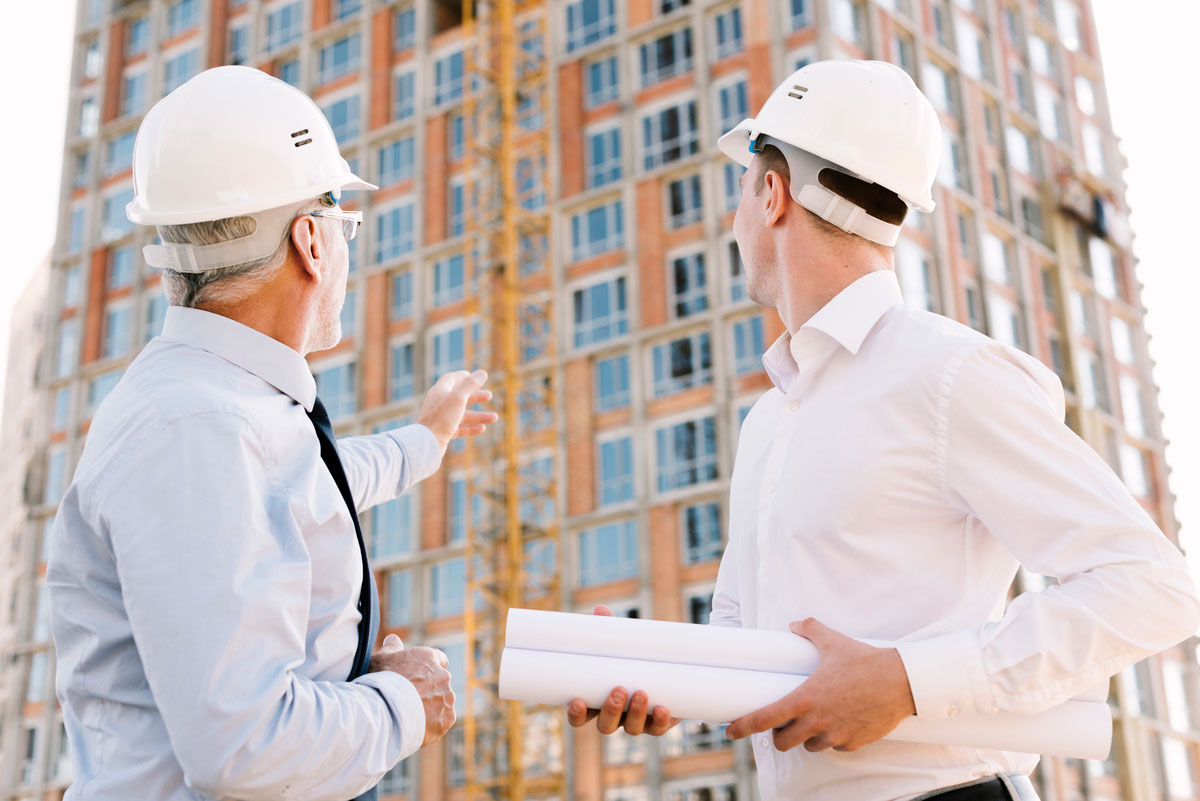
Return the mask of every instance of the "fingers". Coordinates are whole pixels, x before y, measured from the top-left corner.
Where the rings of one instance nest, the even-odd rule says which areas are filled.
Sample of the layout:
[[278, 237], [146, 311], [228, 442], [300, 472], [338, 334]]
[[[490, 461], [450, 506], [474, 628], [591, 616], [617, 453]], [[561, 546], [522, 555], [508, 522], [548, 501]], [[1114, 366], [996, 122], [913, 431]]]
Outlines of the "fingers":
[[403, 650], [404, 648], [403, 642], [399, 636], [395, 634], [388, 634], [385, 638], [381, 646], [381, 650]]
[[625, 715], [623, 726], [626, 732], [631, 735], [641, 734], [645, 729], [647, 724], [648, 700], [647, 694], [642, 691], [635, 691], [631, 698], [628, 710]]
[[727, 736], [735, 740], [763, 731], [776, 728], [805, 714], [809, 709], [809, 700], [801, 693], [802, 687], [769, 705], [746, 715], [731, 723], [727, 730]]
[[577, 728], [583, 726], [595, 716], [591, 714], [596, 710], [589, 710], [582, 699], [574, 699], [568, 706], [568, 721], [571, 726]]
[[667, 708], [660, 705], [654, 707], [651, 717], [646, 729], [646, 733], [655, 736], [661, 736], [679, 722], [671, 717]]
[[476, 436], [485, 433], [488, 428], [484, 425], [464, 425], [457, 428], [454, 438], [461, 438], [471, 436]]
[[816, 742], [821, 734], [821, 727], [812, 719], [801, 718], [773, 731], [773, 742], [776, 749], [780, 751], [786, 751], [811, 741]]
[[488, 411], [468, 410], [464, 412], [461, 423], [465, 425], [470, 424], [485, 424], [497, 422], [499, 418], [497, 413]]
[[844, 636], [815, 619], [810, 617], [802, 621], [793, 622], [788, 626], [792, 633], [810, 640], [822, 653], [835, 644], [838, 639]]
[[447, 655], [439, 649], [431, 648], [431, 650], [437, 663], [441, 667], [447, 669], [449, 668], [449, 660]]
[[598, 730], [603, 734], [611, 734], [619, 727], [627, 698], [627, 691], [622, 687], [616, 687], [609, 695], [599, 712], [597, 723]]
[[492, 400], [494, 396], [492, 392], [488, 390], [478, 390], [469, 396], [469, 403], [484, 403]]
[[600, 616], [607, 616], [611, 617], [615, 615], [608, 606], [602, 605], [596, 605], [593, 610], [593, 615]]

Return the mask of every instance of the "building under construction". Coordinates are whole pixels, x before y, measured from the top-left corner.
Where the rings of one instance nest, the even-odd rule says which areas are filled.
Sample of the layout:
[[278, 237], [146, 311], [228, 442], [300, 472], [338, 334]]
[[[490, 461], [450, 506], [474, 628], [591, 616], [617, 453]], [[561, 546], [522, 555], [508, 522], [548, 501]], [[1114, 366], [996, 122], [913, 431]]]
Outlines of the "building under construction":
[[[1058, 372], [1068, 393], [1068, 423], [1105, 457], [1170, 538], [1177, 536], [1117, 148], [1089, 0], [398, 0], [79, 0], [58, 232], [38, 337], [37, 406], [18, 467], [26, 510], [8, 530], [0, 630], [0, 800], [57, 799], [71, 782], [69, 752], [56, 703], [45, 585], [45, 536], [99, 403], [164, 320], [165, 298], [139, 253], [153, 234], [126, 221], [133, 142], [141, 117], [155, 101], [204, 68], [231, 63], [255, 65], [306, 91], [322, 106], [354, 171], [382, 188], [344, 203], [365, 212], [365, 232], [353, 243], [342, 344], [310, 358], [321, 396], [342, 436], [404, 424], [437, 374], [464, 367], [491, 368], [504, 420], [484, 441], [451, 449], [443, 469], [414, 492], [363, 515], [387, 632], [449, 654], [463, 719], [445, 741], [398, 765], [381, 786], [385, 799], [574, 798], [584, 801], [732, 801], [757, 797], [749, 743], [730, 744], [720, 728], [687, 721], [659, 739], [565, 731], [563, 712], [494, 702], [492, 682], [502, 611], [516, 604], [586, 611], [602, 601], [622, 615], [705, 622], [724, 541], [727, 495], [740, 421], [768, 384], [759, 357], [783, 327], [748, 300], [731, 226], [741, 168], [717, 153], [715, 139], [762, 104], [777, 82], [804, 62], [840, 57], [888, 59], [907, 70], [940, 112], [945, 141], [933, 215], [914, 214], [895, 253], [906, 302], [946, 314], [1038, 357]], [[1194, 641], [1127, 670], [1111, 683], [1116, 742], [1107, 762], [1044, 759], [1035, 777], [1046, 801], [1200, 799], [1200, 699]], [[1040, 589], [1048, 580], [1022, 573], [1016, 590]]]

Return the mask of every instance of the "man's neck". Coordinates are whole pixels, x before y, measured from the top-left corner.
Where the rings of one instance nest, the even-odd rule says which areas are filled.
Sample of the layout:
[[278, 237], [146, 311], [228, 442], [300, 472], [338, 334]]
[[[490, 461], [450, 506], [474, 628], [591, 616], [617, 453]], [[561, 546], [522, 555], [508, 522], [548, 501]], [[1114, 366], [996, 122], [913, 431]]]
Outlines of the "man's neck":
[[890, 261], [881, 253], [873, 248], [863, 247], [831, 250], [816, 256], [815, 260], [806, 259], [803, 264], [796, 262], [784, 265], [781, 272], [780, 302], [777, 308], [781, 319], [790, 335], [795, 335], [805, 323], [846, 288], [867, 274], [885, 269], [895, 269]]

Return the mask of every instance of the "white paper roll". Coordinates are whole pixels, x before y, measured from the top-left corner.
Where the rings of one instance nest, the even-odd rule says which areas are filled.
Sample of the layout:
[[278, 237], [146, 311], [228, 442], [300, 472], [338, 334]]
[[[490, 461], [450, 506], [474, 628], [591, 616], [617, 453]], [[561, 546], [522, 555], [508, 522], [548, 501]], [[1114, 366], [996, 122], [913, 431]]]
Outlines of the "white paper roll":
[[[781, 698], [805, 680], [793, 674], [531, 650], [508, 647], [503, 651], [498, 688], [502, 699], [563, 706], [580, 697], [592, 708], [599, 708], [615, 685], [646, 692], [651, 704], [666, 706], [675, 717], [727, 723]], [[886, 739], [941, 745], [973, 747], [1091, 759], [1106, 759], [1111, 743], [1111, 714], [1106, 703], [1072, 700], [1046, 711], [1029, 715], [1002, 713], [987, 715], [964, 715], [941, 722], [907, 718]]]

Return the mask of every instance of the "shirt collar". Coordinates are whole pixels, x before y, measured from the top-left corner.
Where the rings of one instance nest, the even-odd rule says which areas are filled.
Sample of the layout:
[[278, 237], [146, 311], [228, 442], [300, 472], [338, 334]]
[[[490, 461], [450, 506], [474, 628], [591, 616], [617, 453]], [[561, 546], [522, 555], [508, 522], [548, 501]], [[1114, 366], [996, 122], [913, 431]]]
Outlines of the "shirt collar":
[[764, 353], [763, 363], [769, 378], [782, 391], [787, 392], [803, 359], [802, 352], [810, 347], [813, 332], [820, 331], [855, 356], [869, 332], [888, 310], [903, 302], [895, 271], [888, 269], [868, 273], [846, 287], [808, 320], [794, 336], [786, 332]]
[[161, 337], [190, 345], [214, 354], [255, 375], [298, 402], [308, 411], [312, 410], [316, 395], [315, 381], [306, 361], [296, 350], [252, 328], [227, 317], [202, 310], [171, 305], [166, 311]]

